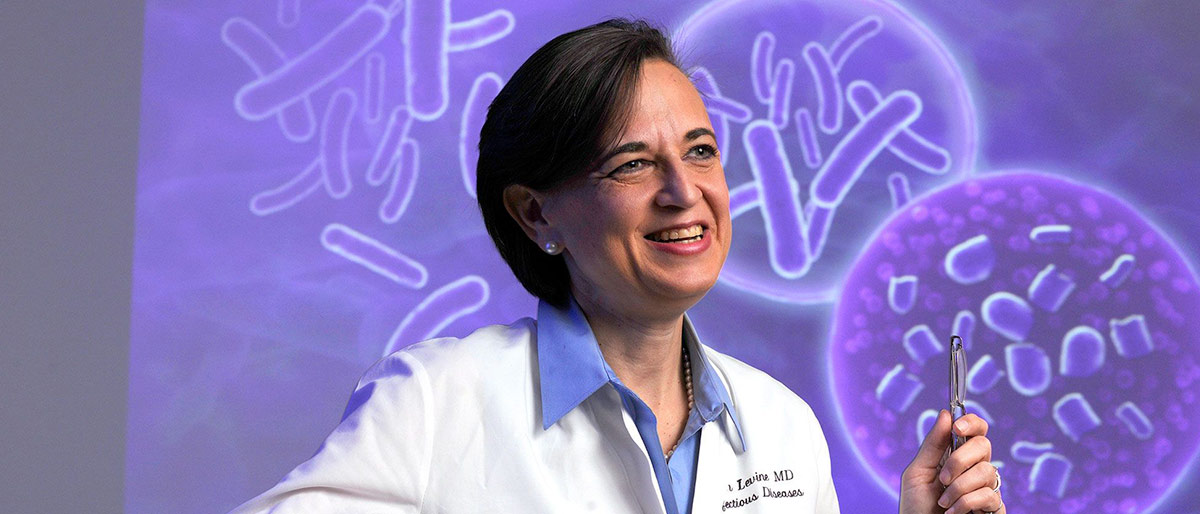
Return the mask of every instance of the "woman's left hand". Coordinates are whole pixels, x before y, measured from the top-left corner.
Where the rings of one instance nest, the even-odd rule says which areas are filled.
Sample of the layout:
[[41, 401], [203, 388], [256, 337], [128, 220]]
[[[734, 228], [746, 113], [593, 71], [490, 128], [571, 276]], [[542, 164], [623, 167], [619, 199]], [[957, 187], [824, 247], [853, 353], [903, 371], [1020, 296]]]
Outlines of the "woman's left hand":
[[953, 432], [968, 439], [943, 462], [951, 437], [951, 417], [948, 411], [942, 410], [915, 457], [903, 473], [901, 480], [900, 514], [923, 514], [930, 513], [965, 514], [969, 512], [1006, 513], [998, 488], [999, 476], [991, 461], [991, 443], [986, 437], [988, 426], [984, 420], [973, 414], [967, 414], [954, 423]]

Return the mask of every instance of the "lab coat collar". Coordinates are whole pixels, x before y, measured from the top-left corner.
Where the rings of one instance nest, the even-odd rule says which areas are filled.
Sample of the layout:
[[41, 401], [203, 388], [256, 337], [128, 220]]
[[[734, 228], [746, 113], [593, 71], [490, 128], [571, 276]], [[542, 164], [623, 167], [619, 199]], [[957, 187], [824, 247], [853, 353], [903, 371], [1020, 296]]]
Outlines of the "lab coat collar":
[[[540, 384], [543, 429], [547, 429], [607, 383], [621, 383], [603, 357], [593, 333], [577, 303], [571, 298], [566, 308], [558, 308], [544, 301], [539, 301], [537, 329], [537, 350]], [[705, 423], [715, 420], [723, 413], [728, 413], [742, 451], [746, 448], [737, 414], [727, 389], [716, 373], [702, 349], [693, 325], [685, 313], [684, 320], [684, 341], [687, 345], [693, 368], [693, 396], [697, 412]]]

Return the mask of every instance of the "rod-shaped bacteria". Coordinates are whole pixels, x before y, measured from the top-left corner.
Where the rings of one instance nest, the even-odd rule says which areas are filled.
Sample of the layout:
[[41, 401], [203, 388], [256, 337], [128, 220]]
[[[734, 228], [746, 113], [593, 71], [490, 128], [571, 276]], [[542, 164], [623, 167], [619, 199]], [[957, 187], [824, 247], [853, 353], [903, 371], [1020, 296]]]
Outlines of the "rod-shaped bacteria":
[[939, 342], [928, 325], [920, 324], [909, 329], [903, 336], [903, 345], [905, 350], [911, 358], [922, 364], [924, 364], [929, 358], [941, 353], [945, 350], [945, 346]]
[[252, 198], [249, 206], [252, 213], [258, 216], [265, 216], [285, 209], [294, 205], [320, 188], [324, 180], [321, 170], [323, 160], [319, 157], [312, 161], [302, 172], [284, 184], [273, 189], [259, 193]]
[[479, 150], [478, 146], [481, 129], [486, 118], [488, 107], [498, 94], [503, 85], [503, 81], [497, 74], [489, 72], [482, 74], [476, 78], [467, 96], [466, 102], [461, 116], [459, 136], [459, 160], [462, 179], [467, 192], [472, 198], [476, 198], [476, 168]]
[[716, 113], [734, 122], [743, 123], [749, 121], [753, 114], [752, 110], [744, 104], [723, 96], [715, 79], [709, 71], [702, 67], [698, 67], [692, 73], [691, 78], [695, 86], [700, 93], [710, 115]]
[[966, 385], [969, 392], [979, 394], [990, 390], [1004, 375], [1004, 373], [997, 364], [994, 358], [990, 354], [986, 354], [974, 362], [968, 372]]
[[447, 107], [449, 94], [448, 35], [447, 29], [450, 24], [450, 0], [407, 0], [404, 12], [403, 49], [405, 68], [405, 91], [409, 109], [414, 117], [422, 121], [431, 121], [441, 116]]
[[760, 102], [765, 103], [770, 102], [772, 96], [771, 89], [773, 81], [771, 77], [774, 49], [776, 40], [773, 33], [765, 31], [757, 35], [752, 47], [751, 66], [751, 81], [755, 95]]
[[321, 243], [328, 250], [350, 261], [360, 265], [396, 283], [418, 290], [425, 285], [428, 275], [424, 266], [393, 248], [342, 224], [333, 223], [326, 226], [321, 233]]
[[916, 424], [916, 440], [918, 445], [922, 443], [929, 432], [936, 422], [938, 415], [938, 411], [931, 409], [926, 409], [918, 416]]
[[364, 71], [364, 119], [368, 122], [373, 123], [379, 120], [382, 114], [382, 109], [386, 84], [385, 78], [386, 60], [383, 54], [379, 52], [373, 52], [366, 57]]
[[894, 276], [889, 278], [887, 298], [889, 307], [898, 314], [904, 314], [908, 312], [912, 309], [916, 302], [918, 283], [918, 277], [914, 275], [906, 275], [904, 276]]
[[1115, 259], [1109, 268], [1099, 276], [1100, 281], [1110, 288], [1114, 289], [1120, 286], [1127, 278], [1134, 268], [1135, 262], [1135, 256], [1128, 254], [1123, 254]]
[[402, 142], [407, 139], [408, 133], [413, 121], [409, 111], [403, 106], [397, 106], [392, 110], [382, 136], [377, 144], [375, 151], [367, 169], [366, 178], [369, 185], [376, 186], [382, 184], [392, 170], [401, 149]]
[[1154, 434], [1154, 428], [1152, 423], [1149, 419], [1136, 404], [1127, 401], [1119, 405], [1116, 411], [1116, 415], [1135, 438], [1142, 440], [1147, 440]]
[[821, 165], [823, 158], [821, 150], [817, 140], [816, 132], [810, 112], [805, 108], [799, 108], [795, 114], [796, 126], [801, 147], [802, 155], [806, 165], [810, 168], [816, 168]]
[[732, 219], [738, 216], [761, 206], [761, 201], [757, 183], [753, 182], [748, 182], [739, 186], [730, 189], [730, 215]]
[[790, 101], [792, 93], [795, 66], [792, 60], [784, 58], [777, 63], [773, 74], [772, 93], [769, 109], [769, 119], [780, 131], [787, 127], [790, 108]]
[[964, 285], [975, 284], [987, 279], [990, 275], [996, 263], [996, 252], [986, 234], [979, 234], [956, 245], [947, 252], [943, 262], [943, 269], [948, 277], [959, 284]]
[[829, 55], [835, 69], [840, 70], [849, 56], [855, 49], [880, 32], [883, 26], [882, 20], [876, 16], [868, 16], [848, 28], [834, 41], [830, 47]]
[[1001, 336], [1012, 341], [1019, 342], [1024, 341], [1033, 325], [1033, 310], [1024, 299], [1009, 292], [1001, 291], [989, 295], [982, 304], [981, 311], [984, 324]]
[[414, 193], [419, 170], [419, 148], [417, 142], [413, 140], [405, 140], [402, 145], [399, 157], [396, 161], [396, 169], [392, 174], [392, 182], [387, 195], [381, 204], [378, 213], [381, 220], [387, 223], [394, 223], [399, 220], [408, 207]]
[[1061, 349], [1059, 371], [1060, 375], [1070, 377], [1084, 377], [1089, 376], [1102, 368], [1105, 362], [1106, 354], [1105, 342], [1101, 333], [1090, 326], [1082, 325], [1073, 328], [1064, 335]]
[[[232, 50], [254, 71], [257, 77], [261, 77], [271, 70], [281, 67], [287, 63], [286, 55], [258, 26], [243, 18], [231, 18], [222, 26], [222, 40]], [[310, 100], [306, 94], [301, 96], [281, 109], [276, 116], [281, 130], [287, 139], [294, 142], [306, 141], [313, 136], [316, 130], [315, 114]]]
[[1066, 244], [1071, 242], [1071, 237], [1072, 229], [1070, 225], [1055, 224], [1053, 225], [1042, 225], [1033, 228], [1030, 233], [1030, 240], [1039, 244]]
[[1063, 497], [1071, 474], [1073, 465], [1067, 457], [1056, 453], [1048, 452], [1040, 455], [1034, 463], [1029, 480], [1029, 491], [1046, 495], [1059, 499]]
[[817, 97], [817, 121], [821, 130], [827, 134], [832, 134], [841, 130], [844, 109], [842, 92], [837, 73], [823, 47], [817, 43], [811, 42], [804, 46], [802, 53], [813, 80]]
[[974, 334], [976, 323], [976, 316], [969, 310], [961, 310], [956, 314], [952, 324], [952, 335], [957, 335], [962, 338], [964, 349], [971, 351], [974, 340]]
[[1150, 335], [1143, 315], [1135, 314], [1122, 319], [1111, 319], [1109, 335], [1118, 354], [1125, 358], [1134, 358], [1150, 354], [1154, 349], [1154, 342]]
[[905, 371], [903, 365], [897, 363], [880, 381], [876, 388], [875, 393], [876, 398], [880, 403], [897, 412], [902, 412], [906, 411], [924, 387], [923, 383], [914, 375]]
[[504, 37], [513, 31], [515, 24], [515, 18], [510, 11], [503, 9], [499, 9], [466, 21], [450, 23], [447, 30], [447, 52], [458, 52], [483, 47]]
[[1037, 274], [1029, 286], [1027, 293], [1030, 302], [1049, 312], [1057, 312], [1075, 287], [1075, 282], [1065, 274], [1057, 271], [1054, 265], [1050, 264]]
[[748, 125], [743, 134], [744, 145], [747, 150], [751, 169], [760, 194], [761, 208], [766, 228], [770, 263], [777, 274], [787, 278], [795, 278], [805, 275], [810, 264], [805, 237], [805, 229], [801, 206], [789, 160], [785, 154], [781, 137], [773, 124], [766, 120], [756, 120]]
[[1064, 395], [1053, 405], [1052, 416], [1062, 433], [1068, 436], [1073, 441], [1078, 442], [1081, 437], [1088, 432], [1097, 428], [1101, 425], [1101, 421], [1090, 404], [1081, 393], [1075, 392]]
[[823, 166], [817, 173], [810, 187], [811, 200], [823, 206], [834, 207], [840, 203], [874, 158], [896, 135], [919, 116], [921, 109], [920, 99], [910, 91], [899, 91], [892, 94], [853, 127], [834, 148]]
[[834, 209], [810, 203], [804, 209], [807, 230], [806, 234], [810, 261], [815, 261], [820, 258], [826, 243], [834, 214]]
[[347, 88], [342, 88], [334, 93], [327, 106], [320, 129], [320, 144], [325, 187], [330, 196], [336, 199], [344, 198], [352, 189], [349, 172], [348, 151], [348, 143], [351, 120], [358, 101], [353, 92]]
[[[905, 128], [888, 145], [888, 150], [901, 159], [924, 172], [936, 175], [944, 174], [950, 170], [952, 159], [948, 151], [922, 137], [911, 128]], [[847, 85], [847, 102], [857, 117], [861, 118], [875, 108], [881, 100], [881, 94], [869, 81], [856, 80]]]
[[1054, 444], [1049, 442], [1038, 443], [1022, 440], [1018, 440], [1013, 443], [1010, 448], [1010, 453], [1015, 460], [1024, 463], [1034, 463], [1041, 455], [1054, 450]]
[[906, 206], [911, 197], [911, 190], [909, 182], [905, 174], [897, 172], [892, 172], [887, 178], [887, 182], [893, 210], [898, 210]]
[[248, 119], [257, 120], [272, 115], [290, 103], [320, 88], [337, 77], [364, 55], [385, 36], [390, 26], [389, 14], [381, 7], [368, 3], [360, 7], [329, 34], [304, 52], [282, 66], [240, 88], [235, 97], [235, 107], [242, 116]]
[[1050, 358], [1041, 347], [1035, 344], [1027, 343], [1013, 343], [1005, 346], [1006, 371], [1009, 382], [1013, 389], [1024, 396], [1035, 396], [1041, 394], [1049, 387], [1052, 377]]
[[424, 299], [412, 310], [405, 317], [393, 333], [385, 347], [383, 354], [387, 355], [409, 344], [435, 337], [450, 324], [462, 317], [477, 311], [487, 303], [491, 292], [486, 281], [479, 276], [469, 275], [441, 287]]

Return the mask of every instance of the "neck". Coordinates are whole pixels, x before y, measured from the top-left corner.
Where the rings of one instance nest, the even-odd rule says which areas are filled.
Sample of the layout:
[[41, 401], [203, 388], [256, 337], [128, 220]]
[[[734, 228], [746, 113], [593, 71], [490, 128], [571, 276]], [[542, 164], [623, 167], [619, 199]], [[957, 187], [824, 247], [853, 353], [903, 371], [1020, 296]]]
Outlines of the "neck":
[[653, 408], [660, 398], [674, 398], [678, 394], [680, 384], [683, 320], [683, 314], [662, 318], [635, 317], [613, 311], [581, 297], [577, 299], [596, 338], [604, 358], [623, 383]]

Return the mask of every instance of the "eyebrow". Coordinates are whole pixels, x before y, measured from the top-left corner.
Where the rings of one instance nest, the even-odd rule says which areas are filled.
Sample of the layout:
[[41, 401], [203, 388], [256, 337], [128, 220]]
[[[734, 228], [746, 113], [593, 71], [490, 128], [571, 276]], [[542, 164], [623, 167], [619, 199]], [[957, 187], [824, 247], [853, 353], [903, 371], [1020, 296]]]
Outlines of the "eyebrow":
[[[616, 156], [623, 153], [633, 153], [646, 150], [649, 146], [645, 143], [640, 141], [634, 141], [619, 146], [598, 160], [599, 163], [603, 163]], [[685, 140], [691, 141], [706, 135], [715, 138], [713, 131], [707, 128], [700, 127], [692, 129], [685, 134]]]

